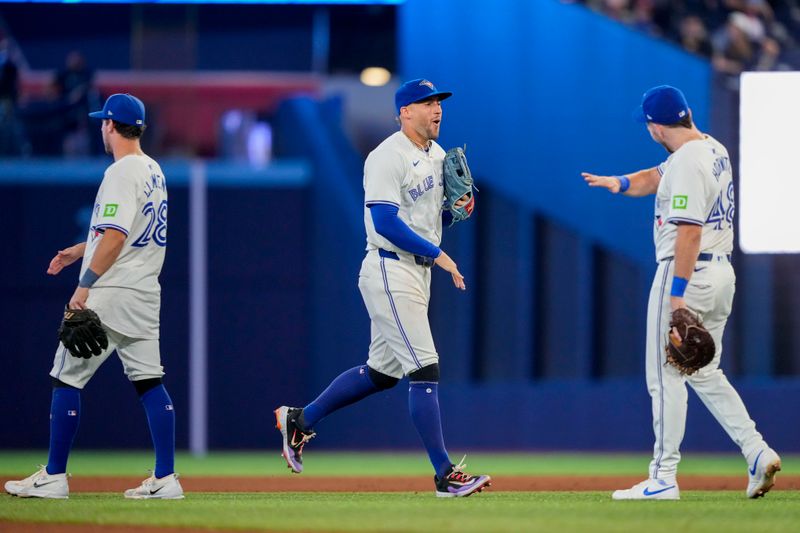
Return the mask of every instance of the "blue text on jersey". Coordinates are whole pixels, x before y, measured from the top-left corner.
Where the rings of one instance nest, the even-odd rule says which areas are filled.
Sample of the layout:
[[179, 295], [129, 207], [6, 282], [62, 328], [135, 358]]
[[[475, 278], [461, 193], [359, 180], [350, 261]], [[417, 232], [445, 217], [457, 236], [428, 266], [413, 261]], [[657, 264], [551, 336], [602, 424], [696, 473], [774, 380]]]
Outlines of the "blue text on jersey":
[[433, 176], [427, 176], [422, 183], [416, 185], [416, 187], [410, 188], [408, 192], [414, 202], [428, 191], [434, 188], [434, 180]]
[[728, 185], [726, 191], [721, 191], [714, 203], [705, 224], [713, 224], [714, 230], [722, 230], [732, 227], [735, 210], [735, 205], [734, 186], [732, 180]]
[[712, 168], [713, 174], [717, 181], [719, 181], [720, 177], [723, 172], [731, 172], [731, 166], [730, 161], [728, 157], [718, 157], [714, 162]]
[[144, 194], [148, 199], [155, 190], [166, 190], [166, 185], [164, 177], [154, 172], [151, 175], [149, 180], [145, 184]]

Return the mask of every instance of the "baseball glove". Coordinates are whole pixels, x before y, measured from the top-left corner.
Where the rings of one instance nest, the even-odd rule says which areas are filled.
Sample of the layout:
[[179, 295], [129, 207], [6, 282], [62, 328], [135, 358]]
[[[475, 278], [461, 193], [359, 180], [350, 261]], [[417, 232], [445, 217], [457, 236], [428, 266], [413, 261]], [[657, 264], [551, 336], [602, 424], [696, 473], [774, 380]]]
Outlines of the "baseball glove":
[[682, 375], [691, 375], [711, 362], [715, 354], [715, 344], [711, 335], [697, 316], [687, 309], [681, 308], [673, 311], [670, 324], [670, 329], [667, 336], [668, 340], [666, 344], [666, 361], [676, 368]]
[[[451, 226], [455, 223], [465, 220], [471, 216], [475, 203], [473, 191], [473, 179], [466, 158], [464, 149], [457, 147], [447, 151], [443, 163], [444, 190], [445, 196], [445, 206], [452, 214]], [[466, 194], [469, 201], [464, 206], [455, 207], [456, 202]]]
[[63, 319], [58, 331], [58, 336], [63, 345], [67, 348], [72, 356], [89, 359], [94, 355], [100, 355], [108, 346], [108, 340], [107, 335], [97, 314], [89, 309], [73, 309], [65, 308]]

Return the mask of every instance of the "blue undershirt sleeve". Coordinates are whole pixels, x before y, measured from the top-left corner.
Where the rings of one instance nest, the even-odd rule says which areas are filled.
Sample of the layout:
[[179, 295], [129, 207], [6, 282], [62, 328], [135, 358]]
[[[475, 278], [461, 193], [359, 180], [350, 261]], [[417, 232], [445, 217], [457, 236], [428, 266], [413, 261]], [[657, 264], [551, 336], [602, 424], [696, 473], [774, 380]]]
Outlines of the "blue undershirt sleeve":
[[369, 207], [374, 227], [377, 233], [402, 250], [415, 255], [434, 258], [438, 257], [441, 251], [437, 246], [418, 235], [402, 220], [398, 216], [398, 207], [385, 204], [374, 204]]

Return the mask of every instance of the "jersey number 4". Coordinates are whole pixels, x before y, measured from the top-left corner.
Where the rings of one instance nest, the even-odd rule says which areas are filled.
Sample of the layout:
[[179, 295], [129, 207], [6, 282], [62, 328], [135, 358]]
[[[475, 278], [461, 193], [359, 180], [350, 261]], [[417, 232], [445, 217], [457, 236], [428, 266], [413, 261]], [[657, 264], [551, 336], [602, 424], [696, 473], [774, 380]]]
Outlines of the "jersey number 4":
[[732, 181], [728, 186], [726, 193], [721, 192], [714, 205], [706, 221], [707, 224], [713, 224], [714, 230], [720, 230], [730, 228], [733, 224], [733, 220], [735, 211], [734, 190]]
[[135, 247], [145, 247], [152, 241], [159, 246], [166, 246], [167, 238], [167, 200], [163, 200], [159, 205], [157, 211], [152, 201], [143, 206], [142, 213], [149, 218], [148, 223], [144, 231], [131, 245]]

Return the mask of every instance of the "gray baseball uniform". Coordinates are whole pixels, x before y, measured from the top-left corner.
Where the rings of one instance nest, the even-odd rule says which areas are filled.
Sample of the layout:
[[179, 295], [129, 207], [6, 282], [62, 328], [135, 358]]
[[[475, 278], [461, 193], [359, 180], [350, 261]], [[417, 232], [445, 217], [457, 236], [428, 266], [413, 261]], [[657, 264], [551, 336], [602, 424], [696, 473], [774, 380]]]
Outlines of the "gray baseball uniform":
[[106, 230], [112, 228], [127, 235], [123, 248], [115, 262], [93, 286], [86, 305], [97, 312], [108, 334], [109, 346], [100, 356], [84, 359], [70, 356], [61, 343], [56, 351], [51, 376], [78, 388], [83, 388], [99, 367], [115, 349], [118, 353], [128, 378], [133, 381], [163, 376], [159, 346], [160, 287], [158, 279], [165, 257], [167, 233], [167, 193], [165, 177], [158, 163], [146, 155], [129, 155], [115, 162], [107, 169], [96, 197], [80, 275], [88, 269], [96, 249]]
[[[359, 277], [359, 288], [371, 319], [371, 342], [369, 352], [368, 365], [377, 371], [398, 378], [423, 367], [439, 361], [428, 321], [428, 308], [430, 296], [431, 269], [418, 264], [413, 255], [399, 249], [375, 231], [369, 206], [377, 204], [386, 204], [398, 207], [398, 217], [420, 236], [438, 246], [442, 235], [442, 208], [444, 193], [442, 178], [442, 168], [445, 151], [433, 140], [427, 151], [420, 148], [399, 130], [384, 141], [369, 154], [364, 169], [365, 208], [364, 213], [368, 253], [363, 261]], [[388, 257], [386, 253], [394, 254], [396, 258]]]
[[[687, 406], [687, 381], [706, 406], [747, 458], [765, 445], [737, 392], [732, 387], [719, 366], [722, 350], [723, 331], [731, 310], [735, 288], [735, 275], [730, 260], [733, 244], [733, 223], [735, 204], [732, 172], [727, 149], [707, 134], [704, 139], [687, 142], [658, 167], [661, 178], [655, 201], [654, 237], [659, 264], [649, 297], [646, 364], [647, 384], [652, 399], [653, 425], [656, 438], [650, 472], [652, 479], [675, 479], [680, 455], [679, 447], [684, 435]], [[701, 316], [716, 344], [716, 353], [712, 363], [690, 376], [683, 376], [673, 367], [665, 364], [666, 336], [671, 313], [670, 284], [673, 277], [677, 222], [702, 225], [700, 255], [685, 293], [686, 305]]]

